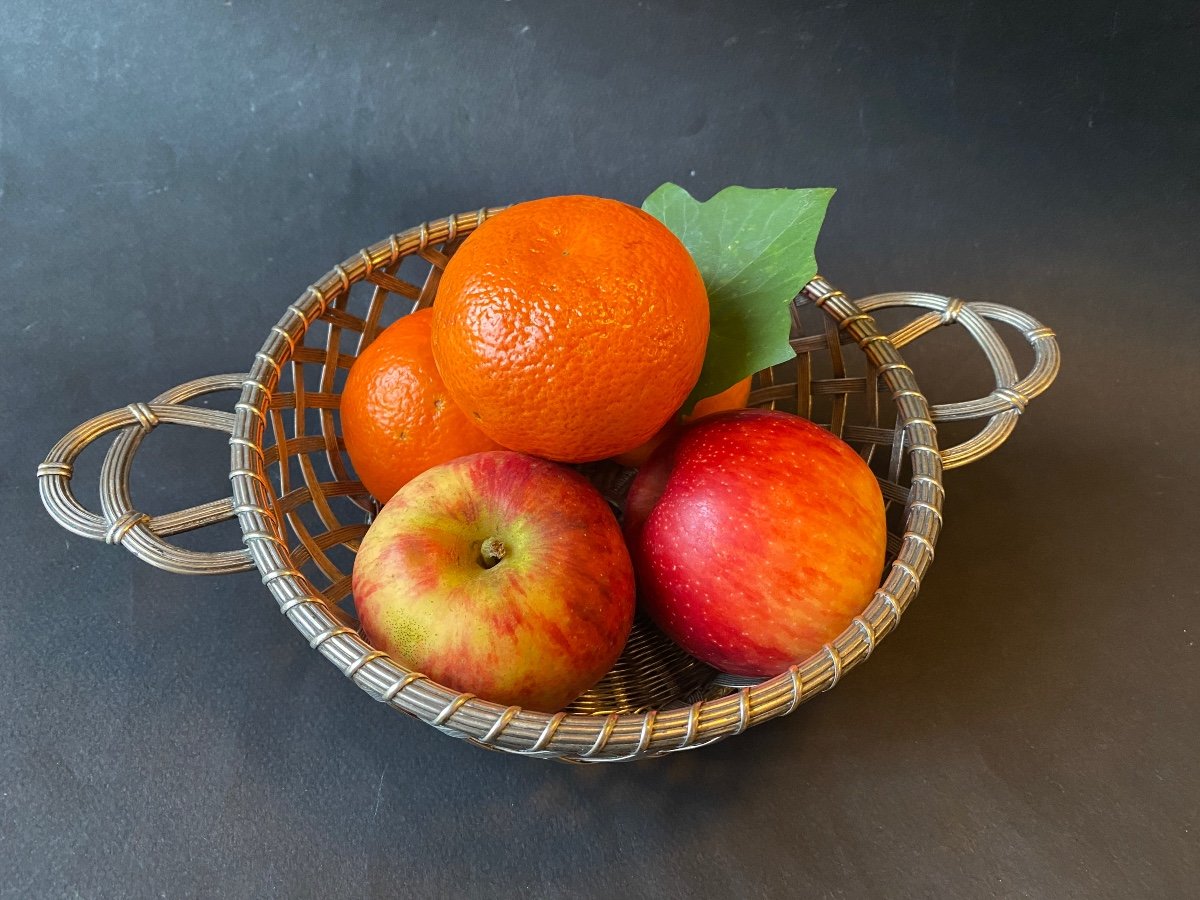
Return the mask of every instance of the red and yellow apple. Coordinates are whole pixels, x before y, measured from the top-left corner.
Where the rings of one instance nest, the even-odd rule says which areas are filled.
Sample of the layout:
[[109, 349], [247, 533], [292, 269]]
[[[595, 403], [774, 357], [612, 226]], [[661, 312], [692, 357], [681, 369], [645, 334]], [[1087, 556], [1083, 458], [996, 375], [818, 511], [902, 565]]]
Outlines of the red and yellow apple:
[[631, 485], [626, 514], [626, 533], [636, 570], [640, 602], [659, 627], [693, 656], [727, 673], [748, 676], [771, 676], [800, 661], [837, 636], [868, 604], [878, 583], [885, 557], [886, 529], [882, 493], [868, 466], [854, 450], [829, 432], [797, 416], [765, 410], [740, 410], [712, 415], [692, 425], [656, 452]]
[[389, 500], [362, 540], [353, 569], [353, 595], [366, 639], [403, 664], [448, 687], [499, 703], [552, 712], [560, 709], [600, 679], [618, 658], [631, 629], [635, 600], [632, 565], [614, 514], [600, 495], [581, 475], [553, 463], [511, 451], [490, 451], [463, 457], [430, 469], [408, 482]]

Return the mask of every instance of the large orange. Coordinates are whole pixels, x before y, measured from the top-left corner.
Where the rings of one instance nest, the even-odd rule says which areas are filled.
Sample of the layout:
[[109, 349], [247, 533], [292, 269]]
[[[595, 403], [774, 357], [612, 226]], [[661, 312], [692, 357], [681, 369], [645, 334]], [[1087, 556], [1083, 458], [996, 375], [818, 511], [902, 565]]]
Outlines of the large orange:
[[341, 426], [347, 452], [364, 486], [381, 502], [386, 502], [400, 487], [428, 468], [467, 454], [495, 449], [497, 445], [478, 429], [449, 396], [437, 371], [430, 345], [432, 311], [427, 309], [412, 313], [383, 330], [353, 363], [340, 400]]
[[698, 378], [704, 358], [709, 327], [709, 306], [702, 277], [685, 247], [665, 226], [643, 211], [617, 201], [587, 196], [562, 196], [518, 204], [485, 221], [452, 256], [442, 276], [434, 308], [433, 353], [450, 394], [489, 436], [505, 447], [560, 461], [579, 462], [605, 458], [640, 445], [658, 431], [681, 405]]

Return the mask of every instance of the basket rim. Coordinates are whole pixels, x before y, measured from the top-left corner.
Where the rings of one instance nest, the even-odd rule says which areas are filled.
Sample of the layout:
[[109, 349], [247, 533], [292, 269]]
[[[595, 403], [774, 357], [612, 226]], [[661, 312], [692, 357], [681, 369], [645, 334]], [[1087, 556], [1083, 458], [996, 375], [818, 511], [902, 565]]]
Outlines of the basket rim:
[[235, 407], [229, 477], [243, 542], [281, 611], [317, 650], [368, 694], [449, 734], [492, 750], [582, 762], [623, 761], [701, 747], [795, 710], [805, 700], [836, 685], [845, 672], [867, 658], [880, 640], [893, 630], [917, 591], [933, 556], [942, 521], [942, 463], [929, 405], [896, 347], [877, 328], [872, 316], [818, 275], [799, 296], [821, 308], [860, 347], [891, 392], [912, 472], [899, 551], [867, 606], [840, 635], [815, 654], [774, 677], [719, 698], [698, 701], [689, 706], [604, 716], [561, 712], [552, 714], [499, 705], [436, 683], [371, 646], [293, 563], [285, 528], [274, 512], [275, 490], [267, 476], [263, 444], [270, 402], [283, 370], [310, 327], [357, 282], [411, 254], [438, 254], [435, 247], [466, 235], [504, 207], [493, 207], [430, 221], [377, 242], [343, 261], [306, 289], [270, 330], [255, 358]]

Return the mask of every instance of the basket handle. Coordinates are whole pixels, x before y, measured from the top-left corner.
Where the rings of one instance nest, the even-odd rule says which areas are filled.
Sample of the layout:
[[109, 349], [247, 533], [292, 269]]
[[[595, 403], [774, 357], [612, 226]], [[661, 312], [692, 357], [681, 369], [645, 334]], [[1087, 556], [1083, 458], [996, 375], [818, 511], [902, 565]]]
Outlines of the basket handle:
[[[163, 540], [164, 536], [185, 532], [233, 518], [237, 513], [233, 499], [227, 498], [153, 517], [134, 510], [128, 483], [133, 459], [144, 437], [161, 422], [233, 433], [233, 413], [181, 405], [187, 400], [217, 391], [241, 389], [247, 377], [244, 373], [204, 377], [176, 386], [147, 403], [136, 403], [96, 416], [73, 429], [55, 445], [37, 471], [40, 495], [48, 513], [64, 528], [83, 537], [121, 545], [143, 561], [167, 571], [183, 574], [225, 574], [253, 569], [254, 563], [248, 549], [214, 552], [199, 552], [179, 548]], [[107, 433], [121, 429], [105, 457], [100, 476], [102, 516], [85, 509], [75, 497], [70, 485], [74, 461], [85, 448]]]
[[[893, 346], [901, 348], [941, 326], [957, 324], [965, 328], [982, 350], [993, 371], [996, 387], [990, 394], [977, 400], [930, 405], [932, 421], [960, 421], [987, 418], [986, 424], [975, 436], [964, 442], [941, 451], [943, 467], [949, 469], [960, 467], [984, 457], [999, 447], [1015, 429], [1018, 418], [1030, 401], [1045, 391], [1055, 379], [1060, 367], [1060, 353], [1054, 332], [1026, 313], [1006, 306], [984, 302], [967, 302], [962, 299], [921, 292], [891, 292], [873, 295], [854, 302], [867, 313], [886, 308], [918, 309], [927, 311], [889, 336]], [[1011, 355], [991, 322], [1002, 323], [1018, 330], [1031, 347], [1035, 356], [1032, 370], [1020, 378]]]

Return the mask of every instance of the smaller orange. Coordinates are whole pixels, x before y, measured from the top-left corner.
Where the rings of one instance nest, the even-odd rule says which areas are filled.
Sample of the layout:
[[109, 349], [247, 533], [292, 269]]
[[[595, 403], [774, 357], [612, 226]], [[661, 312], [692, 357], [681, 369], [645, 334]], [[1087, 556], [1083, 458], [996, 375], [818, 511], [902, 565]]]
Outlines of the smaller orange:
[[420, 473], [436, 465], [464, 455], [494, 449], [498, 446], [478, 429], [448, 395], [435, 364], [430, 344], [432, 310], [426, 309], [409, 314], [382, 331], [353, 363], [341, 397], [340, 409], [342, 433], [351, 462], [367, 490], [384, 504], [398, 489]]
[[691, 414], [673, 418], [645, 443], [613, 458], [616, 463], [633, 468], [639, 468], [646, 463], [653, 452], [666, 440], [678, 431], [681, 426], [717, 412], [745, 408], [751, 391], [752, 376], [748, 376], [726, 390], [702, 399], [696, 403]]
[[747, 377], [721, 392], [702, 399], [698, 401], [689, 415], [683, 416], [683, 423], [689, 423], [717, 412], [745, 408], [751, 391], [753, 375]]

